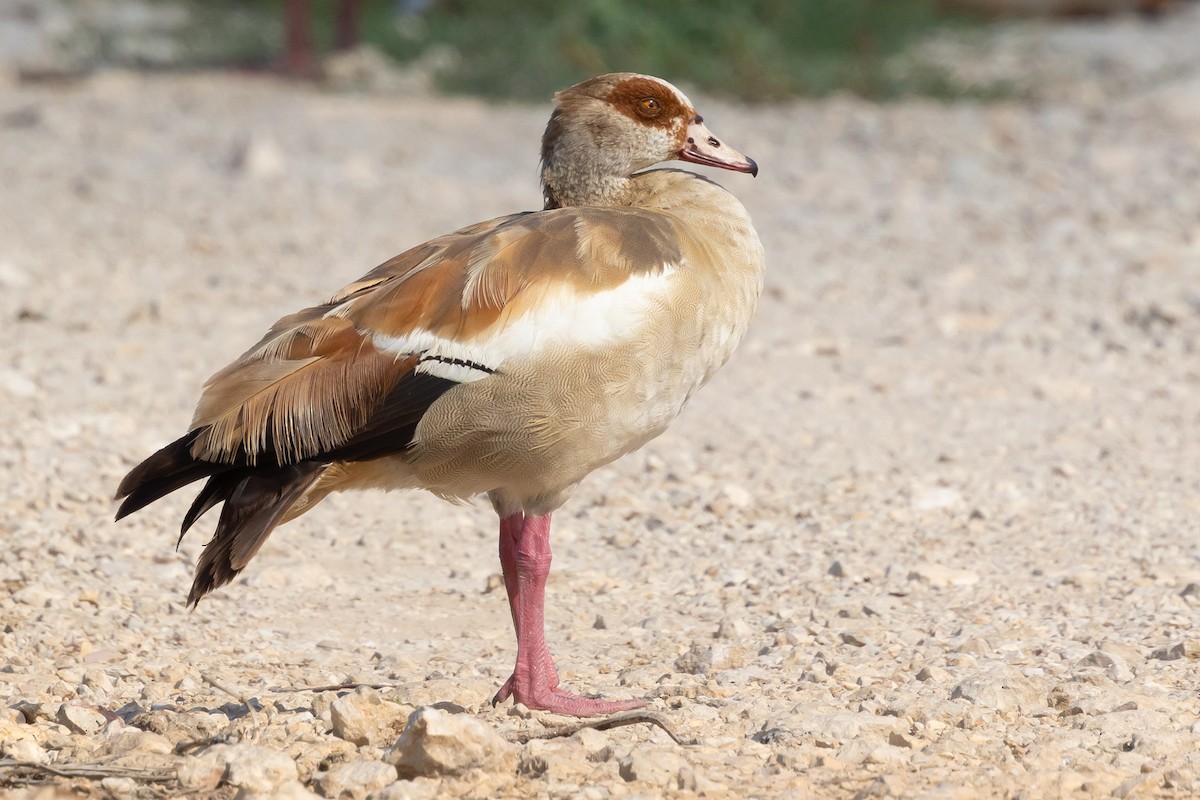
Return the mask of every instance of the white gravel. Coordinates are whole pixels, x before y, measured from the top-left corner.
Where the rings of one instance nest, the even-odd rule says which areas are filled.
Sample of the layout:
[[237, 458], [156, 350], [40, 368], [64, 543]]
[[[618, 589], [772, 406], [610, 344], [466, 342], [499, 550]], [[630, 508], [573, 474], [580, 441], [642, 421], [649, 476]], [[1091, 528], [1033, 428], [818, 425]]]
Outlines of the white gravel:
[[[1200, 792], [1200, 440], [1200, 71], [1193, 68], [1103, 98], [1092, 91], [1021, 104], [868, 103], [845, 99], [761, 109], [703, 103], [715, 131], [760, 161], [762, 176], [714, 175], [746, 202], [769, 253], [768, 287], [748, 342], [666, 436], [589, 480], [557, 518], [548, 628], [567, 685], [616, 697], [648, 695], [689, 747], [646, 725], [510, 745], [455, 717], [466, 712], [511, 742], [560, 721], [487, 704], [515, 656], [489, 508], [458, 508], [421, 495], [343, 495], [275, 534], [242, 578], [187, 613], [182, 606], [203, 531], [173, 549], [182, 495], [114, 525], [109, 497], [128, 467], [185, 429], [201, 381], [249, 345], [276, 317], [316, 300], [403, 248], [472, 221], [539, 205], [535, 153], [547, 110], [456, 100], [345, 96], [246, 76], [101, 74], [75, 83], [16, 86], [0, 95], [0, 313], [7, 344], [0, 362], [0, 760], [0, 787], [17, 788], [40, 773], [11, 761], [93, 767], [90, 776], [53, 778], [96, 796], [253, 795], [401, 798], [694, 796], [932, 797], [1197, 796]], [[464, 732], [463, 770], [423, 773], [390, 750], [411, 714]], [[1174, 34], [1200, 41], [1200, 15], [1173, 17]], [[319, 690], [345, 681], [381, 685], [375, 690]]]

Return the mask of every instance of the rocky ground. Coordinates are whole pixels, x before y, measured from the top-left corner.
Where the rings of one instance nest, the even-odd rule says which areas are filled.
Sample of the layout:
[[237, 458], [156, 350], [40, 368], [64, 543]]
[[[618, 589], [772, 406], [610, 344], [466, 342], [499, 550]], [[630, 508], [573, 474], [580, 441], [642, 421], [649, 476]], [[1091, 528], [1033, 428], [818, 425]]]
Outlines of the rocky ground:
[[318, 299], [408, 245], [489, 216], [538, 206], [536, 143], [548, 110], [445, 99], [353, 96], [232, 74], [150, 76], [111, 71], [64, 83], [12, 83], [0, 93], [0, 304], [6, 343], [0, 364], [0, 794], [39, 796], [542, 797], [1194, 797], [1200, 794], [1200, 354], [1200, 67], [1178, 43], [1200, 41], [1200, 14], [1188, 10], [1125, 39], [1103, 33], [1130, 21], [1063, 26], [1063, 42], [1103, 41], [1109, 63], [1139, 64], [1139, 47], [1183, 54], [1173, 68], [1113, 87], [1081, 61], [1089, 90], [987, 105], [911, 101], [883, 107], [846, 99], [762, 109], [703, 102], [712, 127], [763, 165], [760, 177], [717, 175], [751, 210], [769, 255], [768, 285], [748, 341], [667, 435], [590, 479], [557, 517], [548, 629], [568, 686], [615, 697], [644, 696], [683, 744], [652, 724], [570, 732], [565, 719], [488, 704], [515, 656], [487, 507], [454, 507], [420, 494], [340, 496], [276, 533], [244, 575], [188, 613], [182, 606], [204, 532], [172, 545], [188, 497], [175, 497], [116, 525], [110, 495], [126, 469], [185, 428], [200, 384], [283, 314]]

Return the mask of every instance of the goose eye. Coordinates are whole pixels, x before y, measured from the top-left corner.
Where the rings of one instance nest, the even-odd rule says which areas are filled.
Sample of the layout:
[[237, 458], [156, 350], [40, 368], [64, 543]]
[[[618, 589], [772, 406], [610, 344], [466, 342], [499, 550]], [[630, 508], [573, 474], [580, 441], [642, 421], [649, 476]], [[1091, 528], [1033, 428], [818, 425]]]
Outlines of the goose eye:
[[661, 104], [656, 98], [648, 97], [640, 100], [638, 104], [638, 112], [642, 115], [648, 117], [653, 117], [658, 115], [661, 110]]

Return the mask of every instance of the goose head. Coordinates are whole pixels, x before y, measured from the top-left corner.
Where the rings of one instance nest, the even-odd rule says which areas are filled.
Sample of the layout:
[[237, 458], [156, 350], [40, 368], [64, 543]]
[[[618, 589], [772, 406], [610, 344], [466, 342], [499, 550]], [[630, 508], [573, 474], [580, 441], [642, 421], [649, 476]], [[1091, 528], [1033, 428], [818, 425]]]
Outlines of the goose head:
[[621, 205], [629, 177], [636, 172], [663, 161], [678, 160], [757, 175], [757, 163], [722, 142], [710, 131], [688, 98], [670, 83], [655, 77], [631, 73], [613, 73], [594, 78], [556, 93], [554, 109], [542, 139], [542, 182], [547, 208], [587, 205]]

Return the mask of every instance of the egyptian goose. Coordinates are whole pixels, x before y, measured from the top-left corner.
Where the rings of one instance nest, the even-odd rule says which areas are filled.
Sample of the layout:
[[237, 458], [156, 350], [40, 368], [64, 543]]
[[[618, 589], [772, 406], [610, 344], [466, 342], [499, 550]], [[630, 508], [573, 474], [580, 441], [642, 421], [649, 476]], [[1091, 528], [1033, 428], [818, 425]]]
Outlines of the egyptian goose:
[[572, 715], [604, 714], [645, 705], [639, 700], [610, 702], [563, 692], [543, 633], [544, 588], [550, 565], [549, 520], [585, 476], [661, 434], [690, 398], [728, 358], [745, 332], [762, 286], [765, 255], [746, 211], [730, 193], [704, 177], [677, 169], [642, 170], [671, 158], [756, 175], [757, 164], [714, 137], [687, 97], [667, 82], [648, 76], [622, 73], [600, 76], [560, 92], [541, 144], [544, 209], [486, 221], [419, 245], [388, 261], [316, 306], [282, 318], [255, 346], [206, 382], [188, 433], [136, 466], [120, 483], [118, 519], [202, 477], [208, 480], [183, 519], [181, 536], [208, 510], [224, 502], [213, 537], [199, 560], [188, 605], [237, 576], [276, 526], [308, 510], [330, 492], [366, 488], [422, 488], [450, 500], [487, 494], [500, 519], [499, 554], [517, 639], [517, 665], [494, 699]]

